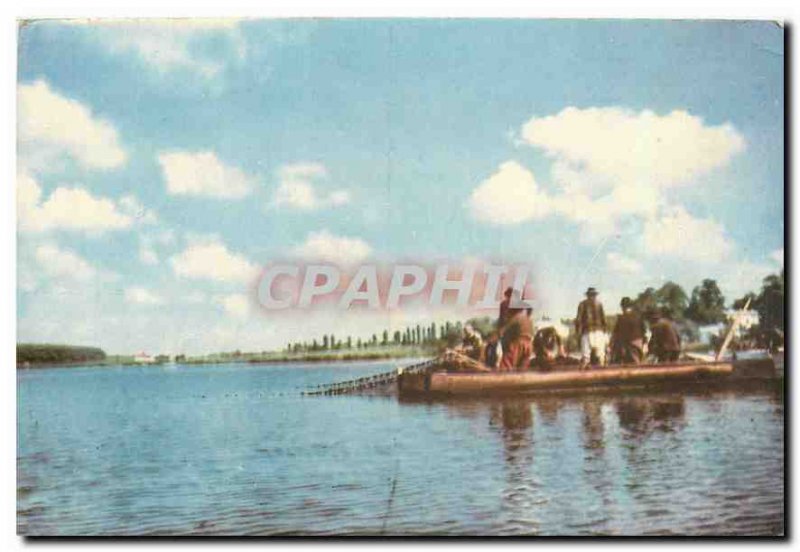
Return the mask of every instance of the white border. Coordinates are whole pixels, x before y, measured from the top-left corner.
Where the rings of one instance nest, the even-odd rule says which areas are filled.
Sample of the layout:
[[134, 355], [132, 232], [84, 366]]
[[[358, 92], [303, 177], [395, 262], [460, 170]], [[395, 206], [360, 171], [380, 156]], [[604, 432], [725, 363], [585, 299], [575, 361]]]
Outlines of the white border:
[[[568, 0], [540, 3], [497, 0], [481, 3], [447, 1], [434, 3], [429, 0], [393, 0], [379, 4], [374, 2], [301, 0], [278, 2], [230, 0], [224, 2], [144, 0], [121, 6], [104, 0], [29, 0], [6, 4], [1, 8], [4, 16], [0, 21], [0, 65], [3, 69], [2, 110], [6, 124], [1, 135], [4, 195], [0, 204], [0, 246], [3, 262], [0, 267], [5, 300], [0, 325], [4, 363], [0, 402], [0, 409], [7, 446], [3, 448], [0, 495], [0, 543], [3, 550], [17, 550], [27, 545], [16, 534], [16, 440], [10, 436], [16, 436], [16, 378], [14, 364], [16, 334], [15, 275], [16, 243], [15, 204], [13, 193], [15, 177], [15, 117], [16, 51], [16, 20], [30, 18], [75, 17], [212, 17], [216, 16], [277, 17], [491, 17], [582, 18], [754, 19], [797, 22], [798, 2], [787, 0], [761, 0], [748, 2], [680, 0], [653, 2], [607, 0], [600, 2]], [[137, 541], [125, 544], [126, 548], [165, 549], [181, 542]], [[789, 343], [798, 343], [797, 317], [799, 300], [793, 292], [791, 319], [795, 321]], [[589, 543], [548, 543], [539, 541], [522, 545], [549, 548], [556, 546], [571, 548]], [[247, 542], [214, 542], [203, 546], [207, 549], [226, 550]], [[698, 549], [710, 543], [680, 541], [670, 545], [684, 549]], [[401, 547], [417, 550], [432, 547], [438, 543], [404, 543]], [[104, 541], [91, 547], [101, 550], [116, 548], [120, 544]], [[51, 549], [66, 543], [46, 542], [37, 544], [36, 549]], [[798, 477], [797, 454], [792, 456], [792, 481]], [[796, 192], [792, 199], [792, 212], [800, 212], [800, 201]], [[796, 532], [798, 528], [796, 506], [789, 526]], [[259, 542], [275, 549], [298, 545]], [[798, 431], [796, 423], [792, 428], [791, 443], [797, 443]], [[792, 243], [796, 244], [799, 230], [792, 232]], [[789, 155], [796, 159], [796, 140]], [[795, 74], [798, 62], [793, 56], [791, 64]], [[796, 104], [796, 91], [786, 103]], [[495, 543], [484, 543], [477, 546], [489, 548]], [[793, 28], [793, 40], [797, 41], [797, 28]], [[354, 544], [338, 541], [340, 546]], [[717, 543], [727, 547], [731, 543]], [[786, 122], [794, 128], [793, 121]]]

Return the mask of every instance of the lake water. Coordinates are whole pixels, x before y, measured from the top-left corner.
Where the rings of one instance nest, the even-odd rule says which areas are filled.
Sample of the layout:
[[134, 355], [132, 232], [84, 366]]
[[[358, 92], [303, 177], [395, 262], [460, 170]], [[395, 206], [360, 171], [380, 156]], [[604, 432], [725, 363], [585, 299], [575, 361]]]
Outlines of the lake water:
[[391, 396], [304, 397], [298, 392], [305, 387], [392, 369], [390, 363], [296, 365], [226, 365], [18, 370], [18, 532], [31, 535], [145, 535], [418, 534], [472, 535], [781, 534], [784, 529], [784, 406], [779, 392], [700, 392], [559, 398], [408, 403]]

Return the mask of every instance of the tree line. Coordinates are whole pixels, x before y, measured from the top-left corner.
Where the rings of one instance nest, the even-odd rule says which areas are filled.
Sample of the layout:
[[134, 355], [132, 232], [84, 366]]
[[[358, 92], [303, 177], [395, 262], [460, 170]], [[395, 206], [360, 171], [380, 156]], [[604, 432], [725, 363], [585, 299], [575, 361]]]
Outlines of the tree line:
[[[688, 294], [677, 284], [671, 281], [656, 289], [649, 286], [634, 299], [634, 308], [645, 315], [668, 308], [674, 318], [679, 321], [686, 320], [702, 325], [716, 324], [727, 321], [725, 297], [714, 279], [705, 279]], [[761, 329], [770, 330], [775, 329], [784, 330], [784, 301], [785, 297], [784, 282], [784, 270], [778, 274], [770, 275], [763, 279], [761, 288], [758, 293], [750, 292], [732, 302], [731, 307], [736, 310], [742, 309], [750, 298], [750, 309], [759, 313]]]
[[17, 344], [17, 363], [21, 364], [25, 363], [38, 364], [65, 363], [97, 362], [102, 361], [106, 358], [105, 352], [101, 349], [93, 347], [75, 346], [51, 344]]
[[380, 334], [374, 333], [367, 338], [349, 336], [343, 337], [338, 337], [334, 334], [325, 334], [319, 338], [315, 338], [310, 341], [289, 342], [285, 351], [292, 353], [324, 351], [353, 350], [352, 349], [360, 350], [380, 347], [427, 346], [434, 346], [460, 339], [463, 329], [462, 322], [447, 322], [438, 324], [434, 322], [427, 325], [418, 324], [414, 326], [409, 326], [402, 330], [396, 330], [390, 334], [389, 330], [383, 330]]

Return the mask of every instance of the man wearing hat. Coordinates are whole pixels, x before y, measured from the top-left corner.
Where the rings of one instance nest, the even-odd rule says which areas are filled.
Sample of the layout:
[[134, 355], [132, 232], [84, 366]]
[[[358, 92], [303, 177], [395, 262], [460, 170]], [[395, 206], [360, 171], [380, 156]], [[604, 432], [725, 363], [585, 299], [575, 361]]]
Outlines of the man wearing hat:
[[606, 336], [606, 322], [603, 307], [597, 298], [598, 292], [594, 287], [589, 287], [586, 292], [586, 299], [579, 304], [575, 323], [577, 335], [580, 336], [581, 354], [581, 369], [585, 369], [589, 364], [594, 352], [600, 365], [604, 365], [607, 341]]
[[640, 364], [643, 358], [643, 349], [645, 338], [645, 326], [641, 317], [633, 308], [633, 303], [629, 297], [623, 297], [620, 304], [622, 312], [617, 319], [611, 338], [612, 362]]

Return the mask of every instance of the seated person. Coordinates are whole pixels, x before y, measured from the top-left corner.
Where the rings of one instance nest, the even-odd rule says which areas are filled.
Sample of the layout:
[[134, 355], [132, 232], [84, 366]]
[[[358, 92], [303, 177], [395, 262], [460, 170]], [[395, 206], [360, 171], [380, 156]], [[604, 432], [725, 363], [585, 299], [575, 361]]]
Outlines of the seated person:
[[484, 362], [486, 366], [494, 370], [498, 369], [503, 353], [500, 341], [498, 331], [491, 331], [484, 349]]
[[464, 328], [464, 335], [461, 350], [466, 355], [475, 360], [480, 360], [483, 353], [483, 340], [480, 334], [468, 323]]
[[533, 343], [534, 355], [534, 365], [542, 369], [547, 369], [551, 368], [553, 363], [562, 359], [566, 356], [564, 350], [561, 338], [555, 328], [551, 327], [546, 327], [537, 331], [534, 337]]
[[663, 308], [660, 316], [651, 324], [651, 336], [648, 348], [651, 354], [656, 357], [658, 363], [678, 361], [681, 350], [681, 340], [675, 324], [672, 319], [671, 312], [668, 308]]
[[623, 297], [621, 303], [622, 312], [618, 317], [611, 338], [611, 363], [640, 364], [644, 358], [645, 326], [641, 317], [633, 308], [633, 303], [629, 297]]

